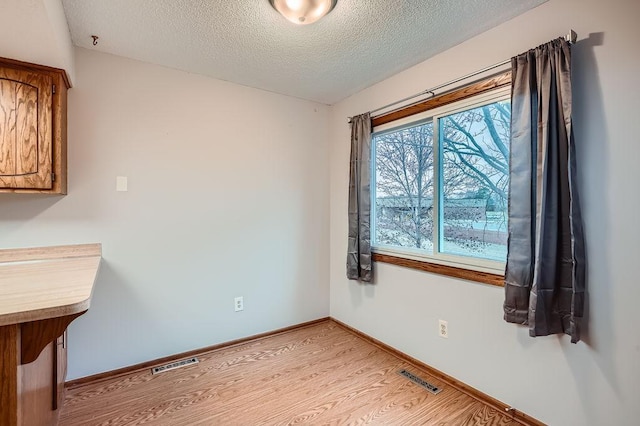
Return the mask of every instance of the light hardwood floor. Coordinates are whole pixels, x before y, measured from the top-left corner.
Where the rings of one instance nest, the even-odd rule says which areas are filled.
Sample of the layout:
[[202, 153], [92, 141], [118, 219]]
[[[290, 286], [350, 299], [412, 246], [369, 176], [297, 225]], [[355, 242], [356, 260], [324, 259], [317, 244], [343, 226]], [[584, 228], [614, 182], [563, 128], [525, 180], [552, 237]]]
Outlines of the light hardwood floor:
[[[135, 372], [127, 375], [68, 389], [60, 421], [61, 426], [88, 425], [287, 425], [291, 424], [334, 425], [342, 424], [415, 425], [521, 425], [506, 415], [443, 383], [410, 364], [379, 348], [329, 320], [315, 325], [200, 355], [200, 364], [152, 376], [149, 370]], [[404, 368], [444, 389], [435, 396], [399, 375], [398, 371]]]

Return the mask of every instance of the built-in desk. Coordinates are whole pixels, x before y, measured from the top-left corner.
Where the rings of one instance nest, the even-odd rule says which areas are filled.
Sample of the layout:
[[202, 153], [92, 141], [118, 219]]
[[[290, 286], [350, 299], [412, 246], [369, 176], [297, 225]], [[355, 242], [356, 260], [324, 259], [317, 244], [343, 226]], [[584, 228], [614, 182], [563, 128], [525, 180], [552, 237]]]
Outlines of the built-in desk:
[[36, 248], [0, 250], [0, 426], [25, 426], [56, 425], [62, 401], [66, 371], [66, 329], [73, 320], [88, 310], [94, 285], [101, 259], [101, 244], [96, 244]]

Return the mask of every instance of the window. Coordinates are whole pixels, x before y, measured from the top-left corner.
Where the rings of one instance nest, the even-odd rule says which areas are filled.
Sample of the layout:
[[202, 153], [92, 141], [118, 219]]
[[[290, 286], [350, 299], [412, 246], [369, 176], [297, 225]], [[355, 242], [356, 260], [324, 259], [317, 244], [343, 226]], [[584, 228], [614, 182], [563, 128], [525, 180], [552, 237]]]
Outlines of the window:
[[465, 269], [464, 277], [469, 279], [469, 272], [476, 271], [497, 275], [492, 280], [498, 282], [503, 273], [507, 249], [507, 200], [509, 169], [510, 88], [506, 86], [457, 101], [448, 100], [447, 105], [437, 105], [437, 99], [429, 100], [437, 106], [394, 120], [387, 119], [378, 126], [375, 119], [372, 141], [372, 242], [375, 260], [388, 260], [389, 256], [458, 269]]

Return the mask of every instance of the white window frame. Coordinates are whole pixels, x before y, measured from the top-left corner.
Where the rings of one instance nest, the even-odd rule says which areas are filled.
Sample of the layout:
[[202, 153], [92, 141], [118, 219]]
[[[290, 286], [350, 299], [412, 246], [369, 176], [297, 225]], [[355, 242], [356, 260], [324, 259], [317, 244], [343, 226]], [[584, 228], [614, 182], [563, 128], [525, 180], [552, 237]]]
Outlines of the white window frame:
[[442, 253], [440, 251], [442, 240], [440, 234], [440, 219], [441, 215], [440, 202], [442, 191], [440, 155], [439, 120], [443, 117], [470, 109], [501, 101], [510, 100], [511, 87], [502, 87], [497, 89], [425, 111], [414, 115], [377, 126], [372, 129], [372, 142], [379, 135], [430, 122], [433, 123], [434, 186], [433, 209], [434, 213], [433, 254], [429, 254], [419, 249], [380, 244], [375, 242], [376, 230], [376, 210], [375, 206], [376, 188], [376, 143], [372, 143], [371, 161], [371, 222], [371, 234], [372, 252], [458, 268], [494, 274], [504, 274], [506, 263], [475, 257]]

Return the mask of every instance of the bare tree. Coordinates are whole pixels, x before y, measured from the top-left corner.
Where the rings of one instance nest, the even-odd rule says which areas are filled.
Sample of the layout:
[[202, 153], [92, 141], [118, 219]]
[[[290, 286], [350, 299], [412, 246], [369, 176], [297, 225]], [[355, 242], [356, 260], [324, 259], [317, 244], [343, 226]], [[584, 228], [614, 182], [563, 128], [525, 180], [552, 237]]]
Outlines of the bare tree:
[[[420, 248], [429, 248], [433, 237], [434, 158], [433, 123], [420, 125], [376, 136], [376, 176], [377, 240], [382, 243]], [[443, 117], [440, 122], [440, 131], [444, 199], [481, 198], [486, 200], [487, 205], [498, 203], [503, 208], [507, 199], [510, 114], [508, 103], [496, 103]], [[450, 208], [443, 219], [454, 222], [461, 217]]]
[[[509, 164], [509, 137], [511, 112], [506, 102], [499, 102], [451, 115], [443, 118], [442, 135], [445, 162], [471, 178], [477, 191], [485, 189], [484, 193], [494, 194], [505, 204], [507, 199]], [[447, 180], [445, 175], [445, 186]]]
[[376, 147], [376, 177], [377, 197], [385, 200], [383, 208], [393, 213], [380, 217], [380, 236], [384, 243], [403, 245], [402, 241], [409, 237], [415, 247], [424, 248], [424, 243], [430, 241], [433, 230], [431, 213], [433, 194], [433, 127], [430, 122], [422, 125], [388, 133], [378, 136]]

